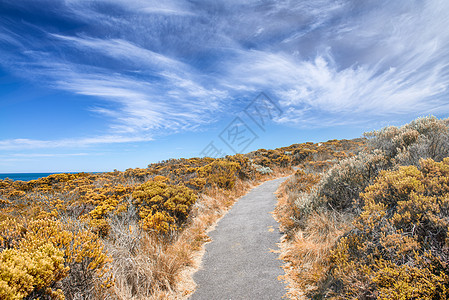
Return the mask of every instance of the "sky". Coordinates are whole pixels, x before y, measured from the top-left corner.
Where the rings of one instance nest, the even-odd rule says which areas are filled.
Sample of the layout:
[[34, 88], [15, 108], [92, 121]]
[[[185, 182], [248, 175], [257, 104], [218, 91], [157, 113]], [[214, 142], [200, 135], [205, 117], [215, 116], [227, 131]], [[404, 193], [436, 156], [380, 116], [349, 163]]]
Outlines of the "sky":
[[449, 1], [445, 0], [365, 0], [261, 1], [104, 0], [0, 0], [0, 173], [21, 172], [63, 172], [124, 170], [171, 158], [221, 155], [247, 152], [261, 148], [269, 149], [301, 142], [360, 137], [365, 132], [391, 125], [402, 125], [418, 117], [432, 115], [442, 118], [449, 117]]

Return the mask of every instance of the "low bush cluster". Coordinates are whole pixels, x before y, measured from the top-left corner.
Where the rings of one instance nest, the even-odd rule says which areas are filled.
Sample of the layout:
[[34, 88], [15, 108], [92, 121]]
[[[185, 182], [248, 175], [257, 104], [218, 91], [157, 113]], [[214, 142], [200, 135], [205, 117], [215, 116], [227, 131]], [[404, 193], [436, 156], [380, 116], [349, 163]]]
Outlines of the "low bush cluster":
[[[294, 298], [306, 295], [314, 298], [361, 299], [447, 299], [448, 274], [448, 234], [447, 171], [449, 160], [449, 120], [439, 120], [433, 116], [419, 119], [401, 127], [389, 127], [365, 134], [368, 142], [366, 148], [359, 153], [352, 152], [327, 170], [312, 160], [300, 166], [310, 174], [319, 174], [320, 180], [315, 185], [304, 190], [304, 185], [310, 185], [310, 181], [303, 176], [296, 176], [284, 186], [284, 195], [279, 199], [278, 217], [288, 230], [282, 256], [286, 263], [285, 268], [290, 289], [289, 295]], [[291, 217], [282, 219], [280, 212]], [[323, 235], [317, 238], [317, 232]]]
[[197, 197], [191, 190], [184, 186], [180, 185], [175, 186], [165, 184], [166, 178], [160, 177], [145, 183], [137, 187], [133, 193], [133, 203], [138, 209], [138, 213], [141, 220], [140, 222], [142, 229], [165, 233], [178, 230], [188, 217], [191, 207], [195, 202]]
[[387, 158], [393, 160], [397, 163], [403, 165], [412, 165], [419, 166], [420, 159], [430, 158], [436, 161], [440, 161], [449, 155], [449, 134], [448, 129], [449, 123], [449, 119], [440, 120], [432, 116], [417, 119], [401, 127], [390, 126], [377, 131], [365, 133], [365, 136], [368, 138], [370, 147], [374, 149], [378, 149], [382, 150]]
[[354, 200], [359, 198], [359, 194], [363, 191], [365, 187], [375, 179], [381, 170], [389, 169], [390, 165], [389, 161], [385, 159], [384, 155], [378, 151], [371, 153], [360, 153], [359, 155], [340, 161], [327, 171], [323, 175], [313, 192], [311, 193], [308, 201], [302, 205], [305, 214], [324, 206], [324, 209], [340, 211], [356, 211], [360, 206], [359, 201], [354, 202]]
[[[249, 188], [249, 182], [269, 177], [271, 172], [261, 173], [256, 170], [249, 155], [239, 154], [218, 159], [208, 158], [172, 159], [140, 168], [104, 173], [53, 174], [47, 177], [29, 181], [0, 180], [0, 299], [40, 299], [70, 299], [140, 299], [168, 295], [174, 291], [181, 270], [193, 264], [192, 251], [197, 250], [207, 239], [205, 231], [213, 222], [236, 197]], [[280, 159], [270, 164], [274, 174], [279, 168], [290, 169], [284, 160]], [[198, 199], [211, 202], [212, 207], [197, 203]], [[204, 218], [198, 214], [204, 210], [209, 213]], [[216, 196], [222, 203], [210, 200]], [[192, 240], [187, 240], [187, 236], [192, 236]]]
[[[111, 278], [107, 276], [108, 271], [107, 266], [110, 261], [109, 257], [103, 250], [104, 246], [100, 238], [87, 229], [81, 228], [76, 224], [64, 223], [53, 218], [46, 218], [42, 219], [33, 219], [22, 223], [17, 219], [5, 219], [1, 224], [1, 234], [0, 238], [2, 249], [0, 253], [0, 299], [21, 299], [25, 297], [35, 298], [40, 297], [49, 297], [57, 299], [64, 299], [63, 289], [68, 294], [85, 297], [91, 295], [98, 294], [98, 290], [108, 288], [112, 283]], [[15, 226], [10, 226], [11, 222]]]
[[331, 257], [332, 267], [330, 274], [333, 281], [332, 294], [342, 299], [366, 297], [384, 299], [447, 299], [449, 295], [449, 227], [449, 157], [438, 163], [430, 159], [422, 160], [420, 169], [414, 166], [404, 166], [395, 171], [383, 171], [373, 185], [368, 186], [361, 196], [365, 204], [361, 213], [354, 221], [354, 228], [337, 243]]
[[300, 144], [296, 144], [272, 150], [260, 149], [256, 151], [249, 153], [248, 156], [252, 161], [253, 164], [259, 165], [265, 167], [296, 165], [303, 165], [309, 163], [322, 164], [323, 167], [343, 158], [352, 156], [360, 151], [365, 145], [365, 139], [356, 139], [352, 140], [332, 140], [321, 143], [313, 143], [309, 142]]
[[266, 167], [259, 165], [255, 164], [254, 166], [256, 171], [261, 174], [264, 175], [272, 173], [273, 171], [270, 167]]
[[294, 175], [285, 182], [283, 186], [283, 195], [279, 197], [277, 206], [275, 212], [281, 227], [281, 230], [288, 235], [292, 234], [302, 220], [304, 220], [303, 213], [304, 215], [304, 209], [298, 201], [308, 196], [312, 189], [320, 181], [320, 175], [312, 173], [307, 173], [302, 170], [297, 170]]

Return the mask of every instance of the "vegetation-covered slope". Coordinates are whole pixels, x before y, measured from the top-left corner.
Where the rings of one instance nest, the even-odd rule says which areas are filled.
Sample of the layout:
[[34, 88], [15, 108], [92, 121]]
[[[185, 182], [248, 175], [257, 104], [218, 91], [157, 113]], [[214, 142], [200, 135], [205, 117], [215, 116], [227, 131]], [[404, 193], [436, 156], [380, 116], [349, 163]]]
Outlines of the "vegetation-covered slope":
[[185, 283], [189, 268], [195, 267], [195, 254], [208, 239], [206, 231], [236, 199], [258, 182], [292, 172], [291, 166], [296, 166], [296, 173], [283, 187], [275, 214], [285, 234], [282, 253], [291, 297], [383, 299], [445, 299], [448, 295], [449, 160], [448, 121], [430, 117], [417, 120], [400, 128], [392, 127], [369, 133], [362, 139], [297, 144], [273, 150], [262, 149], [243, 155], [235, 155], [220, 159], [204, 158], [174, 159], [150, 165], [146, 168], [98, 174], [58, 174], [27, 182], [4, 180], [0, 182], [0, 299], [75, 299], [81, 297], [93, 299], [156, 299], [185, 297], [191, 293], [193, 286]]
[[64, 299], [93, 298], [128, 299], [169, 298], [180, 297], [192, 291], [183, 283], [185, 270], [195, 265], [194, 255], [207, 240], [206, 229], [218, 219], [237, 197], [245, 193], [252, 184], [290, 172], [290, 165], [301, 162], [313, 164], [318, 168], [323, 168], [340, 158], [351, 154], [351, 149], [359, 148], [363, 141], [334, 141], [319, 144], [305, 143], [273, 150], [260, 150], [244, 155], [239, 154], [221, 159], [203, 158], [173, 159], [149, 165], [146, 169], [129, 169], [124, 172], [114, 172], [98, 174], [58, 174], [27, 182], [6, 180], [0, 181], [0, 299], [47, 298]]
[[284, 267], [289, 285], [289, 297], [294, 298], [310, 297], [314, 298], [357, 299], [446, 299], [449, 295], [449, 157], [449, 120], [438, 120], [432, 116], [416, 120], [402, 127], [388, 127], [378, 131], [367, 133], [368, 142], [365, 150], [357, 155], [343, 160], [324, 172], [306, 164], [284, 185], [277, 210], [277, 215], [287, 234], [283, 243], [283, 258], [286, 263]]

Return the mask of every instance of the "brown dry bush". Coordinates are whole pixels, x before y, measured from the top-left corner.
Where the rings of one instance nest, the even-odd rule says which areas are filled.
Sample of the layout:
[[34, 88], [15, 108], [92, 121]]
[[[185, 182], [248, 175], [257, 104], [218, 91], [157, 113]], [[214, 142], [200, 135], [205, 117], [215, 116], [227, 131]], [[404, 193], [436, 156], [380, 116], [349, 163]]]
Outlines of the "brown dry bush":
[[297, 170], [293, 176], [285, 181], [280, 188], [282, 195], [278, 195], [278, 203], [275, 210], [275, 215], [280, 224], [280, 228], [286, 235], [291, 235], [297, 228], [302, 215], [302, 212], [294, 202], [305, 193], [309, 193], [313, 186], [319, 182], [320, 176], [310, 173], [306, 173], [302, 170]]
[[350, 222], [350, 217], [327, 211], [322, 212], [314, 212], [308, 217], [308, 221], [303, 229], [297, 229], [292, 237], [288, 237], [288, 242], [282, 242], [280, 259], [288, 262], [282, 267], [286, 273], [284, 277], [288, 284], [288, 297], [295, 299], [302, 298], [307, 294], [316, 291], [318, 288], [317, 282], [325, 278], [330, 267], [329, 258], [329, 254], [340, 237], [351, 227]]
[[[316, 146], [316, 151], [307, 150], [309, 154], [303, 156], [299, 170], [280, 187], [279, 200], [275, 212], [276, 219], [280, 222], [281, 228], [285, 234], [281, 247], [281, 258], [287, 263], [283, 266], [286, 273], [284, 278], [288, 283], [289, 291], [287, 295], [292, 298], [299, 298], [304, 297], [304, 293], [316, 290], [318, 280], [328, 271], [329, 265], [328, 260], [329, 252], [337, 240], [350, 226], [350, 218], [347, 214], [335, 211], [321, 202], [319, 194], [334, 188], [335, 181], [341, 181], [357, 172], [361, 165], [355, 157], [339, 163], [338, 161], [360, 151], [363, 145], [362, 141], [347, 142], [343, 148], [339, 141], [333, 140]], [[323, 171], [330, 169], [337, 178], [327, 175], [326, 179], [322, 180]], [[345, 193], [334, 189], [334, 195], [327, 193], [329, 197], [337, 197], [338, 193]], [[348, 164], [352, 167], [350, 171], [342, 172]], [[307, 143], [308, 149], [315, 147], [315, 144]], [[319, 182], [323, 187], [316, 187]], [[313, 159], [327, 159], [322, 161]], [[354, 186], [358, 183], [355, 181]]]
[[176, 277], [180, 269], [184, 267], [183, 263], [185, 259], [181, 260], [180, 255], [181, 251], [175, 252], [171, 251], [171, 245], [165, 240], [161, 240], [160, 237], [149, 232], [141, 230], [137, 224], [136, 220], [128, 222], [115, 220], [111, 222], [111, 236], [107, 243], [107, 248], [113, 259], [111, 266], [115, 279], [114, 294], [118, 299], [151, 299], [154, 294], [159, 291], [168, 291], [175, 286]]
[[191, 278], [192, 270], [198, 267], [197, 256], [202, 247], [209, 239], [206, 233], [208, 228], [218, 220], [235, 201], [235, 199], [244, 194], [252, 186], [246, 181], [238, 180], [235, 184], [235, 189], [231, 191], [225, 191], [216, 187], [212, 187], [206, 190], [192, 206], [189, 217], [182, 231], [173, 231], [162, 236], [155, 230], [143, 231], [138, 224], [139, 218], [137, 208], [130, 204], [128, 211], [110, 218], [111, 231], [106, 246], [113, 259], [111, 264], [113, 273], [115, 277], [114, 294], [118, 299], [173, 299], [184, 298], [193, 292], [194, 284]]

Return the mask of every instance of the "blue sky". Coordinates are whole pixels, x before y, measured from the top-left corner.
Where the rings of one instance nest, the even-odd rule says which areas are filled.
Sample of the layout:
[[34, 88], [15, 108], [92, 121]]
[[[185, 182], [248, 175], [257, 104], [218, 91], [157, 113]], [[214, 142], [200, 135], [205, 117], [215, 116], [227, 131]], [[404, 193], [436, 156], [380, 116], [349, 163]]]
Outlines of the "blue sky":
[[[444, 0], [411, 1], [374, 1], [342, 0], [286, 1], [80, 0], [1, 0], [0, 6], [0, 172], [107, 171], [132, 167], [144, 167], [149, 163], [170, 158], [198, 156], [210, 142], [228, 155], [233, 152], [223, 140], [223, 133], [236, 116], [256, 138], [236, 150], [245, 152], [261, 148], [272, 148], [301, 142], [360, 137], [363, 132], [389, 125], [401, 125], [417, 117], [432, 114], [441, 118], [449, 116], [449, 2]], [[279, 110], [261, 129], [244, 111], [261, 92], [265, 93]]]

